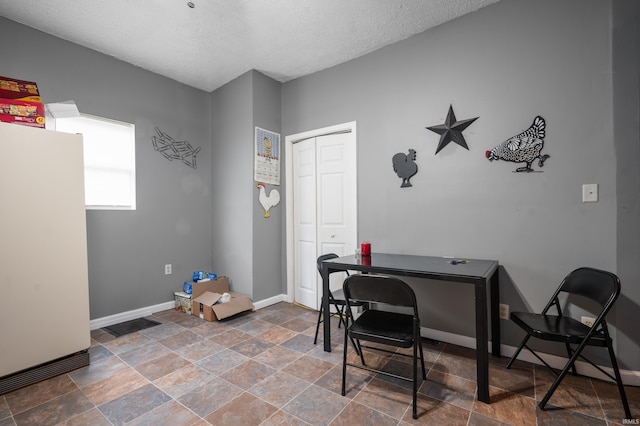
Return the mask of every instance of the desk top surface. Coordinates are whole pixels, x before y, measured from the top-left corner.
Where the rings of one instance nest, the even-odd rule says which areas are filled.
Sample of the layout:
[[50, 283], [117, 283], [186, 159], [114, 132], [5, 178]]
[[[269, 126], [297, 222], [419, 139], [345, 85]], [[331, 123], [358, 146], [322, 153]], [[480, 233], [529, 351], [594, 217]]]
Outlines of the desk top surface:
[[488, 279], [498, 267], [498, 261], [492, 260], [457, 258], [429, 256], [377, 253], [372, 253], [370, 258], [351, 255], [328, 260], [324, 263], [330, 263], [332, 268], [338, 266], [343, 270], [348, 269], [421, 277], [446, 278], [457, 278], [466, 277], [474, 279]]

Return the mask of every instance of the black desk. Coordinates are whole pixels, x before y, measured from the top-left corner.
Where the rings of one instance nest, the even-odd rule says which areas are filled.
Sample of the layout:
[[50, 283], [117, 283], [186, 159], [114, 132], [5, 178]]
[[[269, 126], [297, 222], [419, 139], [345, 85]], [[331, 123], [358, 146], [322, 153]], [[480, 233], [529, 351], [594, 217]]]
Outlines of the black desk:
[[[469, 263], [453, 265], [450, 258], [423, 256], [373, 253], [369, 259], [360, 259], [352, 255], [324, 261], [322, 267], [323, 289], [323, 318], [329, 318], [329, 276], [332, 272], [354, 270], [363, 272], [432, 279], [473, 284], [475, 288], [476, 336], [477, 370], [478, 400], [489, 404], [489, 402], [488, 315], [487, 287], [490, 286], [491, 302], [491, 318], [492, 352], [493, 356], [500, 356], [499, 284], [498, 261], [489, 260], [467, 259]], [[330, 321], [324, 321], [324, 350], [331, 352], [330, 329]]]

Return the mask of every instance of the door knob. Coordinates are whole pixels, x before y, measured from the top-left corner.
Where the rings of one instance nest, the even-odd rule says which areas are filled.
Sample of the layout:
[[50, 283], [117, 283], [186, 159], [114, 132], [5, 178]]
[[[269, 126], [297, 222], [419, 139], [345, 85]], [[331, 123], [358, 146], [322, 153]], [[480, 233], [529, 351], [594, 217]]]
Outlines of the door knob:
[[330, 238], [335, 238], [335, 234], [331, 234]]

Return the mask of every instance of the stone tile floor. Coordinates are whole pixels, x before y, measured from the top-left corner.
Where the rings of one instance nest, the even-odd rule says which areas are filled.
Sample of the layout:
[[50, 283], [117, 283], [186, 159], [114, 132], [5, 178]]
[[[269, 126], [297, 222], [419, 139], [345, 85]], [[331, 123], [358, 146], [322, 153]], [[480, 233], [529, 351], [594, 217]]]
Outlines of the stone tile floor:
[[[161, 325], [117, 338], [102, 330], [92, 331], [91, 366], [0, 396], [0, 426], [13, 425], [195, 425], [401, 425], [418, 424], [451, 425], [598, 425], [623, 424], [623, 410], [615, 385], [583, 377], [568, 377], [552, 397], [550, 410], [542, 411], [536, 405], [552, 382], [552, 375], [539, 366], [519, 361], [510, 371], [504, 368], [507, 359], [490, 358], [491, 405], [476, 401], [475, 350], [443, 343], [423, 342], [428, 376], [419, 389], [418, 420], [411, 419], [411, 385], [352, 368], [348, 370], [347, 395], [340, 396], [343, 330], [337, 328], [337, 320], [332, 318], [332, 353], [324, 352], [321, 342], [313, 344], [317, 313], [288, 303], [275, 305], [225, 321], [210, 323], [190, 315], [171, 310], [151, 315]], [[372, 352], [366, 354], [367, 364], [381, 366], [390, 371], [408, 373], [408, 360], [395, 354], [391, 359]], [[640, 387], [626, 387], [633, 416], [640, 417]], [[350, 350], [350, 358], [357, 363], [359, 358]]]

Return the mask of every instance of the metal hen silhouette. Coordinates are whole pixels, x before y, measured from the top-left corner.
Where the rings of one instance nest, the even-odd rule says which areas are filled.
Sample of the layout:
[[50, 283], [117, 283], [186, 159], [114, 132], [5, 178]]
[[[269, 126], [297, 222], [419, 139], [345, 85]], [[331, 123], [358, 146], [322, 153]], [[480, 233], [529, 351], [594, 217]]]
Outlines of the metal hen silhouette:
[[546, 122], [542, 117], [537, 116], [530, 127], [526, 130], [519, 134], [510, 138], [494, 148], [485, 153], [486, 158], [490, 161], [502, 159], [501, 160], [519, 163], [526, 163], [525, 166], [517, 168], [514, 172], [535, 172], [531, 167], [534, 160], [538, 158], [538, 166], [543, 168], [544, 162], [551, 157], [547, 154], [541, 154], [544, 144]]

